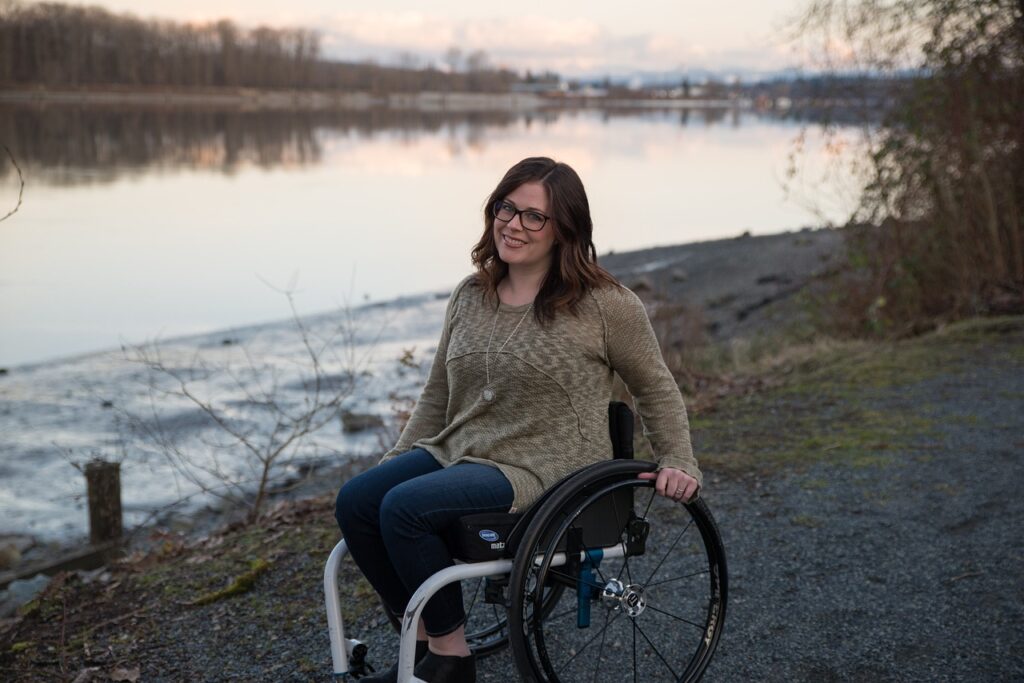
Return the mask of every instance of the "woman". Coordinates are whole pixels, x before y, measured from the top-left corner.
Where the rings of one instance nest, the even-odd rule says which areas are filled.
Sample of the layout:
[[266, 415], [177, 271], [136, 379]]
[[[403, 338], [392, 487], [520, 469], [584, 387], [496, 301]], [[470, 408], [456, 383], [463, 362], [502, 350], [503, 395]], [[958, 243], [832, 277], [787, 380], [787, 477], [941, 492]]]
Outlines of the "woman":
[[[459, 283], [449, 300], [443, 330], [426, 386], [396, 446], [383, 457], [379, 465], [351, 480], [339, 492], [336, 515], [352, 556], [393, 615], [401, 616], [411, 595], [428, 576], [454, 563], [439, 535], [459, 517], [472, 513], [522, 510], [567, 473], [611, 456], [606, 412], [616, 371], [629, 387], [660, 466], [657, 472], [639, 475], [655, 479], [657, 493], [683, 501], [693, 497], [702, 479], [692, 452], [685, 409], [680, 392], [665, 365], [642, 302], [597, 264], [588, 200], [579, 176], [567, 165], [542, 157], [524, 159], [509, 170], [484, 205], [484, 233], [471, 254], [477, 272]], [[475, 681], [475, 665], [464, 637], [462, 595], [457, 583], [440, 590], [426, 605], [418, 631], [415, 676], [433, 683]], [[396, 667], [363, 681], [396, 681]]]

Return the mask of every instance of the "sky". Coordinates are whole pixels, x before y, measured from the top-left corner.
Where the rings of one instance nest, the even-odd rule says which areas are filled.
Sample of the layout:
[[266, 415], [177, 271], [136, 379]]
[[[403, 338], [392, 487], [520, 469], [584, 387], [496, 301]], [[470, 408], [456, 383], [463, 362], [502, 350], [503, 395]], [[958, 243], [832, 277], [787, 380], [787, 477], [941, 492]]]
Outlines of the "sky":
[[320, 30], [325, 55], [346, 60], [374, 59], [383, 63], [396, 63], [401, 53], [415, 54], [420, 63], [441, 63], [446, 50], [455, 45], [465, 53], [483, 49], [492, 65], [535, 71], [552, 70], [569, 77], [629, 74], [633, 73], [711, 70], [721, 73], [770, 72], [795, 66], [799, 60], [793, 44], [785, 41], [787, 23], [809, 0], [558, 0], [546, 2], [495, 2], [491, 0], [383, 0], [354, 2], [345, 0], [122, 0], [72, 1], [81, 4], [99, 5], [116, 12], [130, 12], [138, 16], [204, 22], [227, 17], [242, 25], [300, 26]]

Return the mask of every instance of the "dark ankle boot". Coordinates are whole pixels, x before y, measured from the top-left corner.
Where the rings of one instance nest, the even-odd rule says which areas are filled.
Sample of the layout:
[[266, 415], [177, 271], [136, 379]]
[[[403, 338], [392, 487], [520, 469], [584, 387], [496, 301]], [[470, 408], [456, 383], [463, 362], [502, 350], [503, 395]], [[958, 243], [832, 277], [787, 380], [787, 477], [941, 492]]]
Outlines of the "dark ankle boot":
[[418, 678], [429, 683], [475, 683], [476, 677], [475, 656], [471, 654], [465, 657], [441, 655], [428, 651], [425, 657], [414, 669], [414, 675]]
[[[387, 670], [367, 677], [360, 678], [360, 683], [397, 683], [397, 674], [398, 666], [397, 662]], [[427, 641], [416, 641], [415, 656], [415, 663], [418, 664], [423, 660], [428, 653]]]

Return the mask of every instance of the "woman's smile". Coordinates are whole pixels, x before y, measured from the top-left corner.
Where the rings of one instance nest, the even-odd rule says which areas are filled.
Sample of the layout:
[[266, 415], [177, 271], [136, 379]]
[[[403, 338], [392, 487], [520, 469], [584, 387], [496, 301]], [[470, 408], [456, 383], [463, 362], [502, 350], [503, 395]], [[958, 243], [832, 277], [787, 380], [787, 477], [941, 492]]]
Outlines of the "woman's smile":
[[504, 243], [511, 248], [515, 249], [526, 245], [527, 242], [513, 237], [507, 234], [503, 233], [502, 236]]

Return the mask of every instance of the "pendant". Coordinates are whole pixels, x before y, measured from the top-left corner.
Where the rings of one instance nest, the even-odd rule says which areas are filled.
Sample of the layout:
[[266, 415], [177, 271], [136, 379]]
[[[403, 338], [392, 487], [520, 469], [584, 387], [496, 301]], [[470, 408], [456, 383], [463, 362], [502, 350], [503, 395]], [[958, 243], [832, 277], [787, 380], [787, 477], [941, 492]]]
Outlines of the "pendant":
[[485, 388], [482, 393], [482, 397], [485, 401], [490, 402], [495, 398], [494, 392], [489, 388]]

